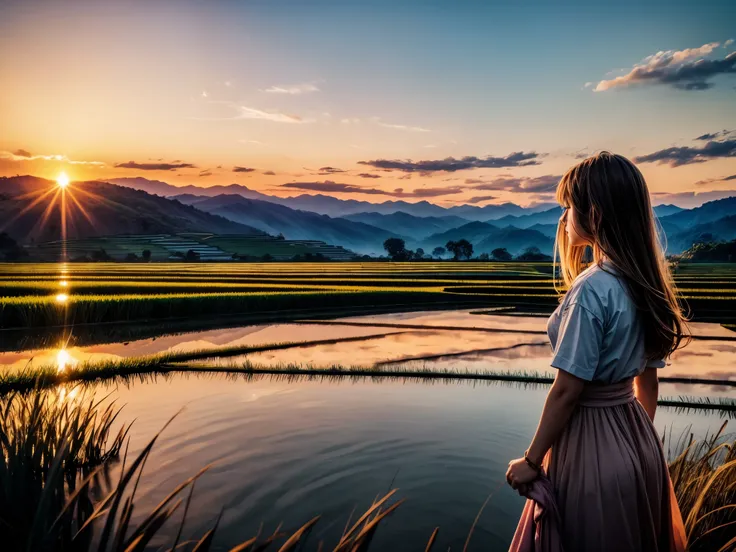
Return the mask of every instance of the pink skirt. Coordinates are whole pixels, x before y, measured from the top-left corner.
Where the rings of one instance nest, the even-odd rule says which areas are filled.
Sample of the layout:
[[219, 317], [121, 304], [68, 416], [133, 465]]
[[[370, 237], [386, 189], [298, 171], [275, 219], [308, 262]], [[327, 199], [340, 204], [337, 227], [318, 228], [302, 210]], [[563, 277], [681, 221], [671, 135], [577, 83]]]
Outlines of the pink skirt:
[[685, 550], [686, 540], [683, 522], [674, 494], [664, 453], [654, 426], [640, 403], [634, 397], [632, 379], [611, 385], [588, 384], [581, 395], [579, 405], [559, 439], [545, 457], [544, 467], [551, 484], [554, 516], [543, 516], [543, 505], [532, 499], [527, 500], [509, 552], [681, 552]]

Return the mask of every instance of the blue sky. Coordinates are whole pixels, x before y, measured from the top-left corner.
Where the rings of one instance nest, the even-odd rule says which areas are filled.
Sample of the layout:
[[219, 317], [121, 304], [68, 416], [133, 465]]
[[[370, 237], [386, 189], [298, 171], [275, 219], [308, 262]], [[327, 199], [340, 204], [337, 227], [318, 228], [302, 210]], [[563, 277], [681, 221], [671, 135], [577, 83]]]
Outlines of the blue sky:
[[[721, 62], [736, 49], [736, 2], [594, 2], [303, 1], [62, 2], [3, 2], [0, 32], [3, 77], [16, 85], [0, 90], [0, 112], [7, 130], [0, 137], [0, 173], [30, 172], [50, 176], [63, 169], [78, 179], [141, 175], [180, 184], [212, 185], [238, 182], [271, 194], [290, 195], [299, 190], [312, 193], [329, 188], [334, 195], [379, 201], [399, 196], [450, 204], [484, 196], [473, 181], [491, 182], [488, 203], [510, 200], [527, 203], [545, 199], [544, 192], [529, 193], [522, 180], [558, 176], [576, 161], [575, 154], [607, 149], [638, 158], [669, 148], [702, 148], [694, 137], [736, 127], [736, 74], [720, 72], [705, 80], [708, 89], [688, 90], [650, 80], [595, 92], [600, 83], [628, 74], [658, 52], [697, 51], [684, 57], [682, 63]], [[723, 154], [675, 165], [671, 158], [641, 164], [653, 192], [729, 191], [736, 168], [728, 134], [714, 140], [727, 143]], [[431, 161], [469, 156], [503, 158], [515, 152], [540, 153], [536, 164], [470, 168], [459, 171], [381, 171], [362, 178], [376, 160]], [[338, 168], [341, 172], [319, 171], [320, 167]], [[348, 187], [321, 186], [326, 181]], [[233, 172], [235, 167], [257, 170]]]

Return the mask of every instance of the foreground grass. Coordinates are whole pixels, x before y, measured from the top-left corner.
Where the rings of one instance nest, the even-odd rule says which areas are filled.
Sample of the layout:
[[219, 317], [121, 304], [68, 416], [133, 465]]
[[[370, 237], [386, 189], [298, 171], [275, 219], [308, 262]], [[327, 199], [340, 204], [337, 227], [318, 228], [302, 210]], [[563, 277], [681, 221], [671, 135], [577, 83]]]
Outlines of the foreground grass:
[[[182, 537], [196, 482], [207, 470], [207, 466], [179, 485], [138, 523], [132, 522], [138, 486], [147, 460], [160, 434], [156, 435], [129, 465], [124, 454], [119, 480], [114, 484], [103, 476], [120, 455], [130, 426], [125, 426], [111, 439], [110, 427], [121, 410], [112, 404], [104, 405], [73, 395], [78, 389], [72, 388], [63, 397], [56, 391], [35, 390], [31, 393], [0, 397], [0, 521], [3, 526], [2, 540], [3, 550], [16, 551], [134, 552], [146, 549], [166, 524], [173, 525], [175, 515], [182, 511], [174, 539], [159, 549], [205, 551], [211, 550], [221, 514], [205, 535], [187, 539]], [[669, 465], [675, 492], [686, 523], [690, 552], [731, 551], [736, 539], [731, 537], [736, 519], [736, 442], [727, 442], [723, 437], [725, 422], [717, 434], [700, 442], [676, 443], [675, 460]], [[394, 501], [393, 489], [353, 522], [352, 513], [332, 552], [366, 552], [379, 526], [404, 500]], [[296, 531], [284, 532], [279, 527], [272, 533], [258, 534], [233, 547], [230, 552], [278, 550], [284, 552], [303, 549], [321, 516], [315, 516]], [[439, 527], [429, 535], [429, 541], [415, 544], [430, 552], [436, 543]], [[468, 546], [482, 509], [468, 532], [464, 551]], [[323, 542], [318, 542], [318, 550], [327, 550]]]

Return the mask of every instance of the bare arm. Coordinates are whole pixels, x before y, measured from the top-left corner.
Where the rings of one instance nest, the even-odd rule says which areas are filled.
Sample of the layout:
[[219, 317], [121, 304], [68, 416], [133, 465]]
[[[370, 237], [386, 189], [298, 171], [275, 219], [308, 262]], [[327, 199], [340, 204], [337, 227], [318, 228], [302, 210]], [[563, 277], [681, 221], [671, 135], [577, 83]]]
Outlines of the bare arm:
[[642, 405], [652, 421], [654, 420], [657, 406], [658, 390], [658, 369], [647, 367], [640, 375], [635, 378], [635, 395], [637, 399]]
[[559, 437], [578, 403], [579, 397], [585, 385], [585, 381], [563, 370], [558, 370], [555, 380], [548, 394], [536, 432], [528, 451], [528, 456], [535, 464], [540, 465], [548, 450]]

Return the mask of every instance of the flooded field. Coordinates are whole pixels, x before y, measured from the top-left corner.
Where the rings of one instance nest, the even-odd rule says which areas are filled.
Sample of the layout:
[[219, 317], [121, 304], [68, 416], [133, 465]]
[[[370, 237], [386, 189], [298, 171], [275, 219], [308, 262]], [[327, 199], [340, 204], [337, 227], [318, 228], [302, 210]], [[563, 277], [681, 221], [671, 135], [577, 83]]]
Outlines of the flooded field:
[[[523, 501], [502, 482], [507, 462], [525, 450], [536, 426], [548, 386], [494, 382], [379, 378], [335, 378], [194, 373], [143, 375], [91, 384], [91, 392], [125, 406], [117, 425], [134, 421], [129, 455], [134, 456], [174, 414], [178, 414], [157, 443], [139, 487], [138, 512], [149, 512], [172, 488], [207, 464], [213, 464], [196, 489], [186, 528], [194, 534], [204, 534], [224, 507], [216, 542], [218, 549], [237, 544], [263, 527], [270, 532], [280, 523], [292, 531], [318, 513], [324, 516], [314, 540], [337, 541], [353, 508], [359, 513], [392, 487], [399, 487], [398, 497], [408, 499], [377, 534], [376, 550], [406, 551], [406, 543], [424, 543], [438, 525], [440, 549], [460, 549], [484, 499], [492, 495], [476, 527], [470, 550], [503, 549], [510, 541]], [[326, 321], [302, 320], [297, 323], [247, 326], [159, 336], [147, 339], [74, 347], [73, 339], [57, 348], [0, 353], [0, 370], [19, 370], [30, 365], [81, 363], [184, 351], [195, 351], [290, 342], [289, 347], [235, 356], [205, 358], [190, 365], [219, 368], [236, 367], [246, 362], [271, 365], [398, 367], [461, 372], [508, 371], [551, 373], [544, 317], [473, 313], [461, 310], [355, 317]], [[736, 387], [723, 383], [733, 380], [734, 334], [715, 324], [693, 324], [696, 337], [688, 347], [676, 353], [661, 375], [713, 379], [713, 384], [662, 383], [660, 396], [686, 396], [710, 400], [736, 398]], [[657, 430], [677, 435], [689, 430], [699, 439], [717, 430], [728, 417], [727, 412], [660, 407], [656, 421]], [[73, 401], [83, 390], [70, 386], [57, 388], [58, 400]], [[172, 539], [177, 527], [174, 523], [157, 538]]]

